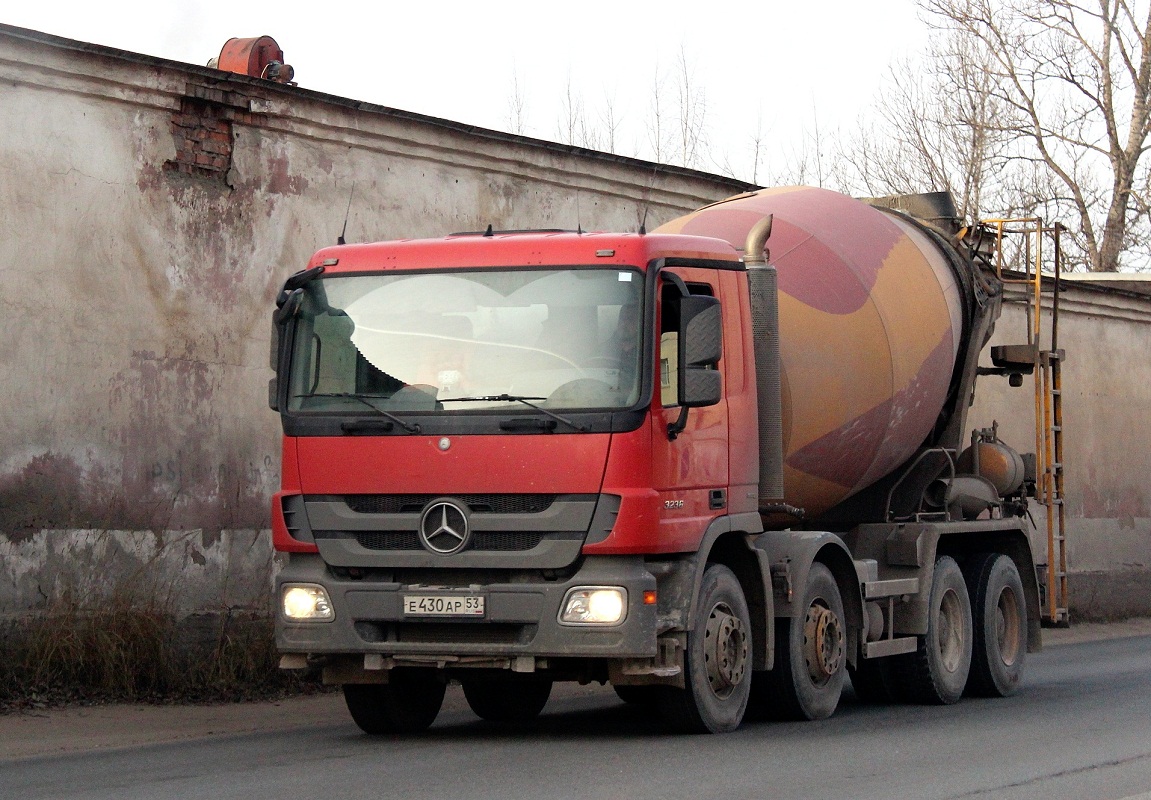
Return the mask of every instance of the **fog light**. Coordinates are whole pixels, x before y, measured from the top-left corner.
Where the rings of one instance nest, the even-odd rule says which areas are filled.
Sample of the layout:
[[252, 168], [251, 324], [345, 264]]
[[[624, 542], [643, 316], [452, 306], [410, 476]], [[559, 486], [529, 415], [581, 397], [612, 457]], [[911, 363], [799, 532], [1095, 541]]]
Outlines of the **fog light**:
[[625, 589], [616, 587], [577, 587], [570, 590], [565, 597], [560, 616], [560, 623], [576, 625], [613, 625], [622, 622], [626, 615], [627, 603], [627, 593]]
[[284, 616], [290, 620], [301, 621], [329, 621], [334, 619], [334, 612], [325, 589], [321, 585], [311, 584], [287, 584], [282, 587], [282, 608]]

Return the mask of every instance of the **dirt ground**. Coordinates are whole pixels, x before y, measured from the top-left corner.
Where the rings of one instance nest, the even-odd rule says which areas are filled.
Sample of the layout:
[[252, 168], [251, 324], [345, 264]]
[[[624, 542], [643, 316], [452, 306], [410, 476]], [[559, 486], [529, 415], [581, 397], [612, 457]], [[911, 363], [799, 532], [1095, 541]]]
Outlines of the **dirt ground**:
[[[171, 706], [134, 705], [79, 706], [0, 715], [0, 761], [143, 745], [267, 731], [346, 725], [350, 722], [340, 693], [329, 693], [270, 702]], [[1043, 632], [1045, 647], [1124, 637], [1151, 635], [1151, 618], [1111, 623], [1086, 623], [1067, 629], [1048, 629]], [[556, 695], [603, 692], [605, 687], [593, 686], [557, 685]], [[465, 707], [460, 692], [449, 692], [444, 708]]]

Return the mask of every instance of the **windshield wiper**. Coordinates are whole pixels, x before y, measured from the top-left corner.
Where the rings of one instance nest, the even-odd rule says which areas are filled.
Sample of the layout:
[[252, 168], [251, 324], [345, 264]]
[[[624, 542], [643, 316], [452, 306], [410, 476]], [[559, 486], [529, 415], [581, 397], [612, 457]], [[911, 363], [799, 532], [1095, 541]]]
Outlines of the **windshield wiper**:
[[365, 396], [352, 393], [314, 393], [305, 395], [296, 395], [300, 398], [315, 397], [353, 399], [363, 404], [375, 412], [398, 425], [409, 434], [421, 434], [421, 428], [418, 424], [410, 423], [370, 402]]
[[534, 400], [546, 400], [546, 397], [534, 396], [524, 396], [504, 394], [498, 395], [471, 396], [455, 398], [444, 398], [440, 402], [475, 402], [479, 401], [498, 402], [519, 402], [569, 426], [579, 432], [588, 432], [587, 427], [530, 402]]

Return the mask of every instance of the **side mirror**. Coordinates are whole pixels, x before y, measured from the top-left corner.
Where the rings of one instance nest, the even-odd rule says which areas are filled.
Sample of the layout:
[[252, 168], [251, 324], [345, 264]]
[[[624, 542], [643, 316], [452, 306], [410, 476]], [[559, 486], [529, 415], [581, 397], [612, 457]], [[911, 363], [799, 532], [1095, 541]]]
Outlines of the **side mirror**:
[[715, 367], [722, 356], [722, 322], [720, 302], [717, 298], [703, 295], [690, 295], [680, 299], [680, 336], [678, 342], [678, 384], [679, 404], [684, 407], [702, 407], [716, 405], [722, 397], [721, 373]]
[[277, 307], [273, 314], [270, 342], [270, 366], [276, 375], [268, 383], [268, 405], [274, 411], [281, 411], [282, 389], [280, 378], [285, 377], [289, 351], [291, 346], [290, 336], [285, 335], [287, 326], [291, 318], [295, 316], [303, 302], [304, 289], [297, 288], [283, 291], [277, 301]]
[[285, 335], [288, 323], [298, 312], [304, 300], [304, 286], [324, 273], [328, 264], [336, 264], [335, 260], [321, 265], [299, 271], [288, 278], [277, 296], [270, 342], [270, 365], [275, 375], [268, 383], [268, 405], [274, 411], [280, 411], [283, 389], [280, 379], [285, 377], [292, 337]]
[[272, 411], [280, 411], [279, 394], [279, 374], [280, 352], [280, 334], [281, 326], [274, 321], [271, 328], [269, 365], [275, 375], [269, 380], [268, 389], [268, 404]]

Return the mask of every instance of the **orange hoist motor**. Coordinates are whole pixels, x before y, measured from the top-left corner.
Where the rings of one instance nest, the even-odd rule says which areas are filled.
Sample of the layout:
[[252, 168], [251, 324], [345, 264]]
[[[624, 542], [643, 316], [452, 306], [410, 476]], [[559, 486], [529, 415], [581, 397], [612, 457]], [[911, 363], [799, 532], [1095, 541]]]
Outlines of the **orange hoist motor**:
[[284, 63], [284, 52], [270, 35], [250, 38], [231, 38], [224, 45], [218, 57], [209, 62], [208, 66], [225, 71], [266, 79], [285, 84], [292, 83], [294, 76], [294, 68]]

